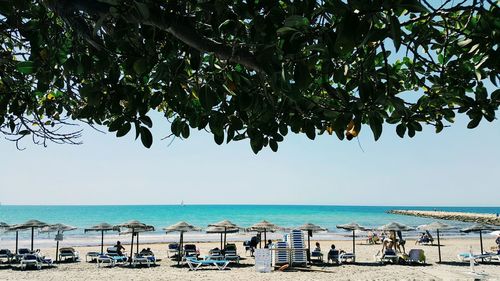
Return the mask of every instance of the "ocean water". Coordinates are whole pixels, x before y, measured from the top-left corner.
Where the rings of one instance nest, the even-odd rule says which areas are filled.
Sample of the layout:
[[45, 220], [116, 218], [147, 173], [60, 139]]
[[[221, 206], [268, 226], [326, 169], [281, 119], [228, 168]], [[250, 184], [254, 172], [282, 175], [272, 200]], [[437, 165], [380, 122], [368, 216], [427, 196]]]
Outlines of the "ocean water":
[[[292, 228], [308, 222], [317, 224], [328, 229], [330, 234], [345, 234], [346, 232], [335, 227], [340, 224], [355, 222], [367, 227], [374, 228], [390, 222], [395, 221], [414, 227], [434, 221], [433, 219], [387, 214], [386, 211], [394, 209], [431, 210], [455, 211], [481, 213], [500, 213], [500, 207], [428, 207], [374, 206], [332, 206], [280, 205], [152, 205], [82, 206], [22, 206], [0, 205], [0, 222], [11, 224], [22, 223], [30, 219], [36, 219], [48, 223], [64, 223], [80, 228], [77, 230], [65, 233], [65, 240], [72, 238], [76, 239], [95, 239], [96, 233], [84, 234], [83, 229], [102, 222], [107, 222], [111, 224], [118, 224], [134, 219], [156, 227], [156, 231], [146, 235], [152, 241], [162, 241], [166, 234], [160, 229], [180, 221], [185, 221], [202, 228], [212, 223], [227, 219], [242, 227], [246, 227], [263, 220], [267, 220], [280, 226]], [[458, 228], [462, 228], [470, 224], [456, 221], [446, 221]], [[4, 240], [11, 240], [15, 237], [13, 233], [2, 233], [0, 237]], [[30, 232], [20, 232], [21, 239], [28, 239]], [[46, 239], [51, 237], [45, 234], [39, 234], [39, 239]], [[457, 231], [448, 233], [448, 235], [462, 235]], [[218, 236], [213, 236], [215, 241]]]

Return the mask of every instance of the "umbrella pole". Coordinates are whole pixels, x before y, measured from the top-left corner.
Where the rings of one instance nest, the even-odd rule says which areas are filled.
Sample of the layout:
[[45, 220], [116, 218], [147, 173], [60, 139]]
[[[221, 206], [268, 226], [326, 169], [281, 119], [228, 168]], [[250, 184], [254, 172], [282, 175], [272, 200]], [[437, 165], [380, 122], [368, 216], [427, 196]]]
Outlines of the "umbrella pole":
[[[482, 236], [482, 232], [480, 229], [479, 233], [480, 237], [480, 241], [481, 255], [483, 255], [483, 245]], [[484, 258], [480, 259], [483, 261], [481, 262], [484, 262]]]
[[224, 227], [224, 248], [220, 250], [225, 250], [226, 244], [227, 229], [228, 228]]
[[16, 241], [15, 246], [16, 244], [15, 249], [16, 247], [15, 251], [17, 255], [18, 253], [18, 231], [16, 231]]
[[180, 234], [180, 240], [178, 250], [177, 262], [178, 261], [177, 265], [181, 264], [180, 263], [181, 257], [181, 250], [183, 247], [183, 233], [185, 232], [181, 231]]
[[353, 228], [353, 252], [354, 256], [353, 258], [353, 262], [355, 262], [355, 231]]
[[312, 264], [310, 256], [311, 255], [310, 252], [311, 252], [310, 249], [311, 251], [310, 242], [310, 237], [308, 232], [308, 251], [307, 256], [309, 264]]
[[58, 260], [58, 253], [59, 245], [59, 241], [57, 241], [56, 244], [56, 254], [55, 261], [57, 264]]
[[439, 229], [437, 229], [437, 236], [438, 246], [438, 250], [439, 262], [440, 264], [442, 260], [441, 259], [440, 243], [440, 236]]
[[137, 233], [136, 236], [136, 254], [140, 253], [139, 252], [139, 233]]
[[220, 236], [220, 249], [222, 252], [223, 248], [223, 234], [221, 231]]
[[266, 234], [267, 230], [265, 228], [264, 231], [264, 244], [267, 245], [267, 232]]
[[133, 251], [134, 241], [134, 234], [135, 234], [133, 230], [132, 231], [131, 245], [130, 254], [130, 259], [129, 263], [131, 266], [132, 260]]
[[34, 227], [32, 227], [31, 230], [31, 250], [33, 253], [34, 245]]
[[101, 230], [101, 254], [105, 253], [103, 251], [104, 237], [104, 230]]

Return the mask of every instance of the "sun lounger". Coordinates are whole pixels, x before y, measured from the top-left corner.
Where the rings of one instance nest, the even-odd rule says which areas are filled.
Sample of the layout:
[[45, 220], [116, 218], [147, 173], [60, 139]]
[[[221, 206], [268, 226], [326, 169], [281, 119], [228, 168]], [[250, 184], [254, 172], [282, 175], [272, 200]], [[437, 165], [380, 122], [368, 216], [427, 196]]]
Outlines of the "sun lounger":
[[354, 261], [356, 256], [355, 255], [354, 253], [341, 253], [338, 258], [339, 259], [339, 263], [343, 263], [352, 262]]
[[426, 258], [424, 252], [424, 250], [420, 249], [411, 249], [408, 254], [408, 257], [407, 262], [411, 264], [412, 263], [425, 264], [426, 262]]
[[9, 249], [0, 249], [0, 261], [5, 259], [8, 262], [6, 263], [10, 263], [15, 256]]
[[234, 261], [237, 263], [239, 263], [240, 259], [240, 257], [237, 253], [237, 249], [235, 244], [227, 244], [224, 253], [224, 259], [230, 261]]
[[108, 255], [99, 255], [96, 259], [97, 263], [97, 267], [101, 267], [102, 264], [108, 264], [112, 267], [116, 265], [116, 260], [112, 257]]
[[[280, 265], [289, 263], [289, 256], [287, 251], [286, 250], [276, 250], [275, 253], [275, 264]], [[275, 244], [276, 249], [285, 249], [288, 247], [287, 242], [280, 241]]]
[[94, 252], [88, 252], [85, 257], [87, 263], [88, 261], [89, 263], [89, 258], [90, 260], [91, 261], [96, 261], [99, 256], [103, 254], [102, 253]]
[[311, 254], [311, 260], [315, 260], [318, 261], [323, 262], [324, 258], [323, 260], [323, 253], [320, 251], [312, 251]]
[[22, 270], [24, 270], [29, 267], [34, 267], [39, 270], [42, 268], [42, 263], [35, 254], [27, 254], [23, 256], [20, 261], [20, 266]]
[[224, 270], [230, 262], [226, 260], [199, 260], [195, 258], [189, 257], [187, 259], [186, 257], [186, 262], [191, 270], [195, 271], [199, 269], [201, 266], [206, 265], [213, 266], [217, 267], [218, 270]]
[[71, 260], [74, 262], [78, 260], [79, 256], [79, 253], [74, 248], [68, 247], [66, 248], [60, 248], [59, 251], [59, 259], [60, 261], [65, 260], [65, 261], [70, 259]]
[[177, 255], [179, 251], [179, 244], [177, 243], [172, 243], [168, 244], [168, 246], [167, 257], [171, 258], [170, 254], [172, 254], [172, 257]]
[[465, 252], [466, 253], [459, 253], [457, 256], [458, 260], [462, 262], [470, 262], [471, 258], [476, 262], [482, 261], [485, 260], [489, 262], [495, 259], [500, 261], [500, 255], [497, 253], [489, 253], [477, 254], [473, 254]]
[[191, 257], [195, 257], [196, 259], [199, 255], [199, 252], [196, 247], [196, 245], [192, 244], [187, 244], [185, 245], [184, 246], [184, 259]]
[[138, 265], [142, 265], [144, 264], [148, 266], [146, 267], [150, 267], [152, 264], [156, 264], [156, 259], [155, 257], [151, 255], [147, 255], [135, 254], [132, 258], [132, 266], [135, 267]]
[[375, 260], [382, 263], [387, 263], [387, 262], [391, 263], [396, 264], [399, 262], [399, 257], [395, 252], [391, 251], [387, 251], [383, 254], [380, 256], [379, 257], [380, 252], [380, 250], [375, 256]]
[[118, 253], [116, 247], [108, 247], [107, 250], [107, 254], [105, 255], [112, 257], [115, 261], [116, 262], [127, 262], [128, 260], [128, 258], [125, 252], [122, 252], [121, 255]]
[[305, 246], [304, 241], [304, 235], [303, 231], [299, 230], [292, 230], [290, 233], [290, 246], [294, 249], [292, 252], [292, 259], [291, 264], [293, 265], [306, 266], [307, 264], [307, 258]]

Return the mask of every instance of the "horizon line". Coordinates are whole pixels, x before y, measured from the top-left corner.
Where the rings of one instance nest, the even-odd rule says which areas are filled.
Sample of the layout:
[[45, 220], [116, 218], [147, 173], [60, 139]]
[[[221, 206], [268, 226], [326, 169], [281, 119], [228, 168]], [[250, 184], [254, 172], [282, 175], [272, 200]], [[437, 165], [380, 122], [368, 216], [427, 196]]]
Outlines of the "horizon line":
[[378, 205], [346, 204], [293, 204], [287, 203], [267, 204], [245, 203], [235, 203], [231, 204], [221, 203], [195, 203], [191, 204], [187, 203], [179, 204], [15, 204], [17, 203], [11, 204], [7, 203], [7, 204], [0, 202], [0, 207], [5, 206], [35, 206], [40, 207], [44, 206], [65, 207], [73, 206], [77, 207], [88, 206], [315, 206], [348, 207], [416, 207], [420, 208], [422, 207], [426, 208], [433, 207], [437, 208], [440, 207], [453, 207], [476, 208], [500, 208], [500, 206], [484, 205], [477, 206], [467, 205], [392, 205], [384, 204]]

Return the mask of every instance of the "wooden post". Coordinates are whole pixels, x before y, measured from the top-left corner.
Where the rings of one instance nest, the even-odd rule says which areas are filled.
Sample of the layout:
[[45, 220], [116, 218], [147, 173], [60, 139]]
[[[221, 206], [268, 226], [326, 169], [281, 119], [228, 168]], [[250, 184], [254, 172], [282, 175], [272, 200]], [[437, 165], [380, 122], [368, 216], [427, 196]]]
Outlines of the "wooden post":
[[137, 232], [136, 235], [136, 254], [140, 253], [139, 252], [139, 232]]
[[58, 255], [59, 257], [58, 253], [59, 245], [59, 241], [57, 241], [56, 244], [56, 254], [55, 261], [57, 264], [58, 260]]
[[15, 246], [16, 244], [15, 249], [16, 247], [15, 252], [17, 255], [18, 253], [18, 232], [20, 232], [16, 230], [16, 241]]
[[33, 253], [34, 247], [34, 227], [32, 227], [31, 230], [31, 250]]
[[[483, 247], [482, 234], [482, 230], [480, 230], [479, 233], [480, 237], [480, 241], [481, 255], [483, 255]], [[481, 258], [481, 261], [484, 262], [484, 258]]]
[[354, 256], [353, 258], [353, 262], [355, 262], [355, 229], [353, 229], [353, 252]]
[[440, 236], [439, 229], [437, 229], [437, 236], [438, 246], [438, 250], [439, 262], [440, 264], [442, 260], [441, 259], [440, 243]]
[[135, 233], [133, 229], [132, 230], [131, 246], [130, 253], [130, 259], [129, 263], [131, 266], [132, 262], [133, 253], [134, 237], [134, 233]]
[[101, 230], [101, 252], [99, 253], [104, 254], [103, 250], [104, 238], [104, 230]]

